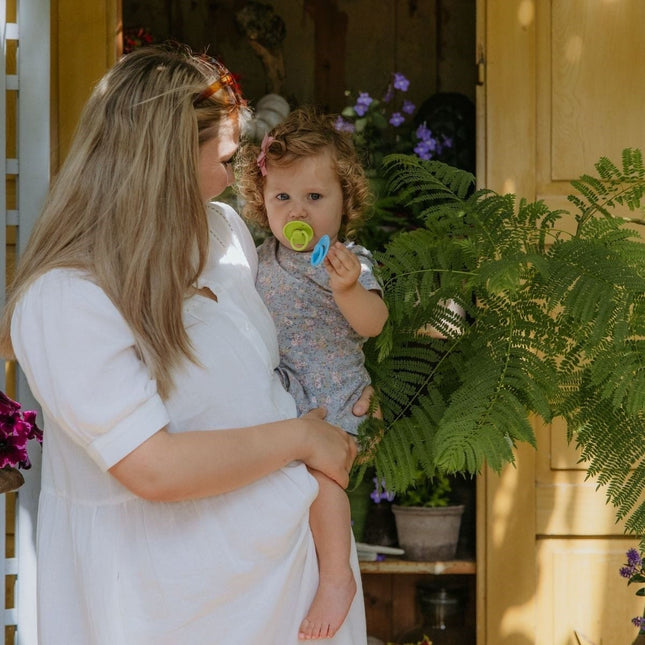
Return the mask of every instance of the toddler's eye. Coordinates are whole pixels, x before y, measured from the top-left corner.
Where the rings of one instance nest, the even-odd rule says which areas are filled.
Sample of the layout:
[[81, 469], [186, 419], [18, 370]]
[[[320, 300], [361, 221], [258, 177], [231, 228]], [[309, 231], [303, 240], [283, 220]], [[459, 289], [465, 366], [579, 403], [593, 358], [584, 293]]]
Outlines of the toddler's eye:
[[310, 198], [313, 202], [322, 198], [322, 195], [318, 193], [310, 193]]
[[289, 199], [289, 195], [285, 193], [281, 193], [276, 196], [276, 197], [278, 200], [285, 201]]

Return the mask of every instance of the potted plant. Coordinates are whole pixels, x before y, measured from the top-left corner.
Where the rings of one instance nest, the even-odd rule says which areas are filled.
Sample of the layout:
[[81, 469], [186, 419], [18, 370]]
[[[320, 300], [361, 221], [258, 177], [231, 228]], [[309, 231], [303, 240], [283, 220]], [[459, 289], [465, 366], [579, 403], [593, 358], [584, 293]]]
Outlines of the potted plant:
[[29, 441], [33, 439], [42, 444], [43, 433], [36, 423], [36, 412], [29, 410], [22, 411], [19, 403], [8, 397], [5, 393], [0, 391], [0, 493], [12, 492], [19, 488], [25, 481], [20, 469], [31, 469], [27, 448]]
[[422, 561], [444, 561], [454, 559], [456, 553], [464, 505], [454, 503], [450, 478], [444, 473], [429, 475], [423, 471], [419, 471], [415, 478], [413, 486], [395, 496], [392, 508], [395, 518], [399, 546], [404, 550], [406, 559]]
[[[519, 441], [535, 445], [531, 417], [548, 422], [559, 416], [566, 422], [568, 439], [578, 444], [590, 475], [607, 488], [607, 497], [630, 532], [645, 536], [645, 503], [640, 502], [645, 484], [645, 470], [639, 465], [645, 453], [645, 360], [645, 246], [634, 228], [645, 194], [645, 168], [640, 150], [625, 149], [620, 167], [604, 157], [596, 165], [597, 175], [585, 175], [573, 183], [572, 213], [550, 209], [546, 204], [475, 188], [472, 174], [435, 161], [424, 161], [413, 155], [391, 155], [383, 163], [389, 194], [418, 213], [423, 226], [392, 236], [382, 253], [376, 254], [390, 316], [383, 333], [365, 344], [366, 359], [383, 417], [367, 421], [362, 428], [363, 468], [374, 467], [378, 478], [387, 481], [389, 489], [399, 494], [414, 486], [420, 470], [432, 477], [438, 472], [478, 474], [485, 464], [497, 471], [514, 459], [514, 448]], [[452, 299], [465, 309], [465, 324], [458, 325], [444, 304]], [[428, 323], [440, 329], [444, 340], [419, 333]]]

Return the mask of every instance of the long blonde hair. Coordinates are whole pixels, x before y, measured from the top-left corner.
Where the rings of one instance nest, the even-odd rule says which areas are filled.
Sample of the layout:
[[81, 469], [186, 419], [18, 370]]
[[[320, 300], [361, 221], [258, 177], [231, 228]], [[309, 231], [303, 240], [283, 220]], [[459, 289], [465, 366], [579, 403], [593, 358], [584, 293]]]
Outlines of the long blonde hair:
[[[246, 119], [248, 115], [238, 93], [229, 86], [213, 85], [223, 73], [221, 67], [203, 57], [193, 55], [187, 48], [153, 48], [139, 49], [121, 59], [96, 86], [83, 111], [67, 158], [54, 182], [19, 263], [0, 323], [0, 351], [7, 358], [14, 357], [10, 334], [11, 319], [17, 302], [35, 279], [51, 269], [64, 267], [82, 270], [104, 290], [132, 329], [140, 352], [164, 397], [172, 390], [172, 372], [184, 359], [196, 360], [182, 321], [182, 302], [204, 266], [208, 247], [208, 226], [198, 182], [199, 143], [218, 135], [218, 126], [224, 119]], [[209, 94], [208, 85], [217, 90]]]

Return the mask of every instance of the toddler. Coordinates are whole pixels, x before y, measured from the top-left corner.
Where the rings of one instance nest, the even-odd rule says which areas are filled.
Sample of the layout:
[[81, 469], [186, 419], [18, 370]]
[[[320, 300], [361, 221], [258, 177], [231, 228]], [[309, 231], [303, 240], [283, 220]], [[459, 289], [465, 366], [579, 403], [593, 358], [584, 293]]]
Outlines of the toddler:
[[[267, 134], [260, 146], [248, 144], [239, 151], [236, 164], [238, 190], [245, 201], [244, 216], [273, 233], [258, 248], [259, 264], [256, 285], [277, 326], [280, 355], [280, 371], [284, 384], [296, 400], [300, 415], [320, 405], [327, 409], [327, 420], [355, 435], [362, 418], [352, 415], [352, 407], [369, 381], [361, 348], [366, 338], [380, 334], [388, 315], [379, 284], [372, 273], [371, 255], [366, 249], [346, 241], [347, 234], [362, 214], [370, 192], [350, 135], [336, 130], [333, 117], [309, 108], [298, 108]], [[351, 535], [349, 504], [345, 492], [322, 474], [312, 471], [319, 484], [319, 494], [310, 511], [310, 524], [317, 551], [320, 574], [319, 587], [298, 634], [302, 640], [332, 637], [342, 624], [357, 589], [349, 562]]]

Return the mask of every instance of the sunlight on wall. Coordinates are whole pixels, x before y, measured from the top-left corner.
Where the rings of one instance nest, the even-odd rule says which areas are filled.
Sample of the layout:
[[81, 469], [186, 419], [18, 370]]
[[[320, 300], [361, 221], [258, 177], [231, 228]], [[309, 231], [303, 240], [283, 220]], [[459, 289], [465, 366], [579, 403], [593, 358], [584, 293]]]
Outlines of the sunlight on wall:
[[506, 539], [506, 532], [509, 528], [509, 518], [513, 517], [513, 511], [517, 512], [517, 503], [518, 471], [515, 467], [507, 466], [498, 477], [499, 484], [496, 490], [492, 506], [492, 539], [494, 548], [498, 549], [503, 547]]
[[516, 187], [516, 183], [515, 179], [511, 178], [507, 178], [502, 185], [502, 194], [515, 193], [517, 192]]
[[568, 63], [578, 63], [582, 59], [583, 49], [583, 39], [579, 36], [573, 36], [567, 40], [565, 51], [565, 58]]
[[535, 16], [535, 6], [533, 0], [523, 0], [520, 4], [518, 8], [518, 21], [521, 27], [526, 29], [534, 22]]
[[503, 614], [500, 626], [500, 636], [513, 638], [515, 643], [522, 634], [527, 640], [518, 642], [528, 642], [532, 636], [533, 626], [527, 624], [527, 610], [532, 612], [534, 604], [534, 598], [532, 597], [524, 604], [506, 608]]

